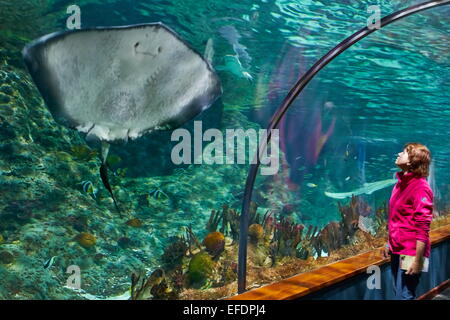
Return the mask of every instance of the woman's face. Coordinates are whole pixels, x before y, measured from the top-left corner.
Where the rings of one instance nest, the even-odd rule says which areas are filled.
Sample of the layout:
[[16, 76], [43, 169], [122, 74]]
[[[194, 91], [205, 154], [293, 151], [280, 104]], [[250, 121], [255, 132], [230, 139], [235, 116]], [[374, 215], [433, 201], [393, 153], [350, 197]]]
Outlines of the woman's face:
[[403, 169], [406, 168], [409, 163], [409, 157], [407, 152], [405, 148], [402, 152], [398, 153], [398, 156], [395, 162], [396, 165]]

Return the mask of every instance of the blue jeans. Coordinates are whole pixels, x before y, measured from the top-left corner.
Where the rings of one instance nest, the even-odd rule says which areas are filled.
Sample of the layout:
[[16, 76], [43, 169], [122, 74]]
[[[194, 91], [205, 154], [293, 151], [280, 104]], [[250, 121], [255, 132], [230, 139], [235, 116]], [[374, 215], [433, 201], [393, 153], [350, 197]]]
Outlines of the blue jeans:
[[415, 292], [418, 285], [421, 273], [413, 275], [409, 275], [405, 274], [406, 270], [400, 269], [400, 255], [391, 253], [391, 269], [393, 282], [394, 294], [394, 300], [413, 300], [417, 297]]

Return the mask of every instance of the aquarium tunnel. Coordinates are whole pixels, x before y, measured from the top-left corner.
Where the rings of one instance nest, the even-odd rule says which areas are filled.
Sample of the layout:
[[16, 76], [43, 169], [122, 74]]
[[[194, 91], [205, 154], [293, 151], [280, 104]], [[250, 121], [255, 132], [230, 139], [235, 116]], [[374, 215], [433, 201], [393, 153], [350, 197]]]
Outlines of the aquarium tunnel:
[[[147, 1], [141, 0], [20, 0], [0, 2], [0, 300], [95, 300], [358, 299], [371, 300], [394, 299], [389, 259], [380, 254], [388, 241], [390, 201], [393, 190], [400, 185], [398, 157], [408, 143], [424, 145], [430, 153], [422, 183], [433, 193], [428, 234], [430, 249], [428, 272], [423, 272], [416, 294], [419, 299], [450, 280], [450, 169], [447, 164], [450, 156], [450, 1], [396, 0], [362, 1], [338, 0]], [[370, 287], [367, 279], [378, 272], [379, 279]]]

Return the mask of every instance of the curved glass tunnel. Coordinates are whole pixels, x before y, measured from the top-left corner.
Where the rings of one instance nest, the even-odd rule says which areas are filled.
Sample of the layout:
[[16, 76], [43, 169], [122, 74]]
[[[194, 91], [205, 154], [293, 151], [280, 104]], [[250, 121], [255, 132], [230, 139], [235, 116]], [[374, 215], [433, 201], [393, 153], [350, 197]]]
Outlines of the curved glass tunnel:
[[[371, 1], [284, 1], [280, 0], [227, 2], [223, 1], [77, 1], [79, 11], [68, 11], [71, 1], [18, 1], [0, 4], [0, 293], [0, 299], [216, 299], [236, 295], [239, 216], [250, 158], [247, 154], [242, 162], [209, 164], [208, 141], [194, 134], [217, 128], [226, 142], [227, 130], [255, 133], [266, 128], [271, 117], [296, 81], [322, 56], [338, 43], [365, 26], [374, 11], [368, 12]], [[406, 142], [421, 142], [430, 148], [433, 158], [429, 179], [435, 195], [435, 214], [432, 229], [450, 222], [450, 170], [446, 164], [450, 154], [449, 54], [450, 6], [441, 6], [403, 19], [370, 35], [347, 50], [325, 68], [309, 83], [284, 117], [279, 127], [279, 155], [275, 174], [258, 175], [252, 199], [248, 250], [247, 289], [260, 286], [385, 245], [387, 205], [397, 168], [393, 162]], [[84, 135], [56, 123], [47, 109], [22, 60], [21, 51], [27, 43], [48, 33], [66, 30], [79, 19], [82, 28], [127, 25], [161, 21], [175, 31], [200, 54], [209, 58], [222, 83], [223, 95], [209, 109], [182, 126], [202, 145], [203, 157], [195, 163], [177, 165], [170, 155], [177, 142], [171, 140], [171, 132], [156, 132], [124, 144], [112, 144], [109, 151], [110, 183], [124, 216], [119, 216], [99, 174], [99, 150], [96, 145], [85, 141]], [[415, 4], [420, 1], [378, 1], [381, 17]], [[223, 142], [223, 155], [216, 149], [216, 160], [229, 154], [229, 149], [246, 150], [251, 143], [236, 138], [230, 148]]]

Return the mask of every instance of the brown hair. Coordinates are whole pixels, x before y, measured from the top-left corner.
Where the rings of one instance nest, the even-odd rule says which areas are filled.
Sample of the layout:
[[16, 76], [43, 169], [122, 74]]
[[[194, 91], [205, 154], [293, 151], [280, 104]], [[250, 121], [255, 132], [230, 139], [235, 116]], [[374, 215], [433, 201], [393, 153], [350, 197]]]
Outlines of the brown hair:
[[404, 148], [408, 154], [409, 158], [410, 165], [409, 167], [409, 171], [413, 172], [423, 177], [428, 177], [429, 173], [429, 168], [431, 161], [431, 154], [429, 150], [426, 146], [419, 143], [406, 143]]

